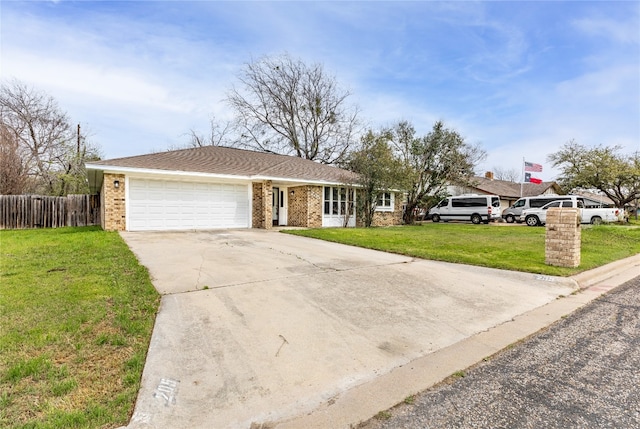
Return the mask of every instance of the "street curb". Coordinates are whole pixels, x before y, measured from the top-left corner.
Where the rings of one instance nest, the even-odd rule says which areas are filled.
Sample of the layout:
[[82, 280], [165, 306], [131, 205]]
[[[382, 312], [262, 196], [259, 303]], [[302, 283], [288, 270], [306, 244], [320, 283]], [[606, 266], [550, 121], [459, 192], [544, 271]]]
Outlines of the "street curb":
[[587, 271], [575, 275], [570, 277], [571, 279], [575, 280], [581, 289], [585, 289], [595, 284], [606, 280], [626, 270], [633, 270], [635, 267], [636, 276], [640, 275], [640, 254], [639, 254], [613, 262], [609, 264]]
[[376, 415], [380, 411], [387, 410], [402, 402], [405, 398], [425, 390], [446, 379], [457, 371], [462, 371], [495, 354], [509, 346], [536, 333], [622, 284], [640, 275], [640, 253], [631, 257], [570, 277], [577, 285], [576, 292], [569, 296], [559, 298], [547, 304], [513, 318], [512, 320], [476, 334], [457, 343], [410, 362], [368, 382], [351, 389], [306, 415], [279, 422], [266, 423], [268, 428], [291, 429], [303, 427], [310, 429], [341, 428], [352, 428]]

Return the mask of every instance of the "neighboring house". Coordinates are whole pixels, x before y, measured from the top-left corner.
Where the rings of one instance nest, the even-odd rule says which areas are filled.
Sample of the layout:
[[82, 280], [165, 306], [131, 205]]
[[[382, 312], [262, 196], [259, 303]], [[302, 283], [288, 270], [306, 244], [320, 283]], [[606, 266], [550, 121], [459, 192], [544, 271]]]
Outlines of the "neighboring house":
[[[354, 182], [354, 173], [334, 167], [295, 157], [216, 146], [204, 147], [92, 162], [86, 164], [91, 192], [101, 194], [102, 227], [106, 230], [132, 231], [153, 230], [192, 230], [226, 228], [259, 228], [268, 229], [274, 226], [325, 227], [356, 226], [356, 216], [350, 215], [345, 223], [349, 196], [354, 194], [345, 184]], [[387, 191], [380, 202], [374, 221], [375, 225], [400, 224], [402, 217], [402, 195]]]
[[562, 194], [561, 187], [555, 182], [543, 182], [539, 184], [527, 183], [519, 183], [502, 180], [495, 180], [492, 172], [487, 172], [484, 177], [472, 177], [470, 186], [463, 187], [455, 186], [449, 187], [449, 191], [451, 195], [472, 194], [484, 194], [499, 195], [502, 208], [509, 207], [520, 198], [548, 194]]
[[615, 207], [615, 203], [610, 198], [605, 195], [599, 194], [594, 192], [584, 191], [575, 191], [572, 195], [578, 195], [582, 197], [586, 208], [611, 208]]

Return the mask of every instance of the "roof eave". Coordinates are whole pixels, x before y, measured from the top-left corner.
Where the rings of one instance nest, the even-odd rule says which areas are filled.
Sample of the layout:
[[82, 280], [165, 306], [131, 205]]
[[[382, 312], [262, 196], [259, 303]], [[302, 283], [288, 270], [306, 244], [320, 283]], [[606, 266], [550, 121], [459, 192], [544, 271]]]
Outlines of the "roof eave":
[[118, 174], [132, 174], [146, 176], [156, 176], [205, 178], [214, 179], [252, 181], [260, 181], [269, 180], [273, 182], [296, 184], [329, 185], [337, 185], [344, 184], [344, 182], [335, 180], [323, 179], [310, 179], [302, 177], [296, 178], [292, 178], [263, 175], [237, 175], [186, 171], [178, 170], [164, 170], [145, 168], [129, 167], [117, 166], [113, 165], [93, 164], [87, 163], [86, 170], [97, 170], [105, 173]]

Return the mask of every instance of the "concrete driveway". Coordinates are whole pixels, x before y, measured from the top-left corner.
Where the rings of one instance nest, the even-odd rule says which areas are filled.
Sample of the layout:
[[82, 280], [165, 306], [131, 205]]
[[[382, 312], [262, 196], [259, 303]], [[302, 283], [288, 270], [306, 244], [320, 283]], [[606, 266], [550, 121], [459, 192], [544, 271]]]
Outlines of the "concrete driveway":
[[[348, 394], [423, 358], [548, 303], [577, 289], [574, 280], [437, 262], [416, 259], [263, 230], [240, 231], [121, 233], [129, 246], [150, 272], [154, 284], [163, 296], [146, 363], [136, 408], [128, 428], [227, 428], [296, 427], [295, 419], [309, 415], [331, 413], [331, 408]], [[356, 401], [363, 409], [342, 408], [341, 417], [327, 417], [318, 427], [348, 427], [388, 407], [377, 400], [386, 392], [371, 390]], [[416, 378], [431, 370], [422, 368]]]

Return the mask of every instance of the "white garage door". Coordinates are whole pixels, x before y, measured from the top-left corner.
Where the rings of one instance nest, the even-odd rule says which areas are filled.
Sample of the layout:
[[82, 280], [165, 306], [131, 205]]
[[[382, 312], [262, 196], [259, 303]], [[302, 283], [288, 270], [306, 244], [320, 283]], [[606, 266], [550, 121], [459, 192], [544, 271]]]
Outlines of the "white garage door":
[[217, 183], [200, 183], [138, 179], [131, 178], [129, 182], [128, 203], [128, 229], [132, 231], [153, 230], [183, 230], [229, 228], [245, 228], [249, 226], [249, 202], [248, 185], [244, 185]]

